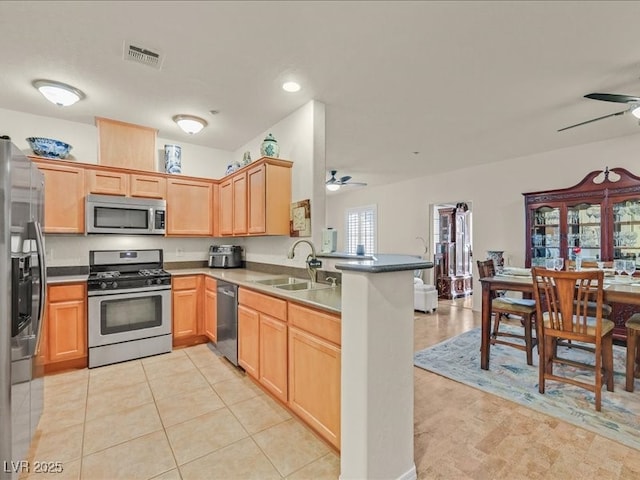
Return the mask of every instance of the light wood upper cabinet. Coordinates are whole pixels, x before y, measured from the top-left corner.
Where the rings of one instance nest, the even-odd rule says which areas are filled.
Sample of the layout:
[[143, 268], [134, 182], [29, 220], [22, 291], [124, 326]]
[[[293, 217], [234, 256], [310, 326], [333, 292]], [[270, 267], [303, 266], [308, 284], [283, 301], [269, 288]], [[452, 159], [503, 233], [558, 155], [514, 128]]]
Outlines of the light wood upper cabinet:
[[248, 185], [248, 233], [256, 235], [288, 235], [290, 231], [291, 177], [291, 165], [269, 161], [251, 168], [247, 171]]
[[85, 189], [85, 172], [83, 168], [65, 165], [58, 165], [54, 163], [34, 159], [35, 163], [44, 176], [45, 180], [45, 190], [44, 233], [83, 233], [85, 229], [85, 205], [84, 201]]
[[87, 193], [96, 194], [102, 194], [126, 196], [129, 192], [129, 185], [130, 175], [126, 173], [107, 170], [107, 171], [102, 170], [86, 169], [85, 174], [85, 178]]
[[233, 182], [233, 235], [243, 235], [247, 233], [247, 175], [246, 172], [234, 176], [232, 180]]
[[167, 179], [167, 235], [194, 236], [211, 236], [213, 231], [213, 217], [212, 213], [213, 199], [213, 183], [209, 182], [186, 179]]
[[96, 124], [98, 131], [98, 163], [102, 165], [149, 171], [156, 171], [156, 142], [157, 130], [152, 128], [104, 118], [96, 117]]
[[220, 185], [219, 202], [220, 234], [237, 236], [254, 235], [288, 235], [290, 230], [289, 224], [291, 197], [291, 172], [292, 162], [278, 159], [265, 157], [255, 162], [224, 179]]
[[219, 235], [233, 235], [233, 212], [234, 214], [233, 205], [233, 180], [230, 178], [220, 183], [219, 190]]
[[88, 356], [87, 337], [87, 310], [86, 284], [71, 284], [48, 286], [48, 301], [46, 317], [46, 324], [44, 328], [46, 345], [44, 349], [46, 353], [45, 363], [51, 363], [82, 358]]
[[166, 178], [159, 176], [136, 174], [130, 174], [130, 196], [135, 197], [155, 198], [160, 199], [165, 199], [167, 186]]

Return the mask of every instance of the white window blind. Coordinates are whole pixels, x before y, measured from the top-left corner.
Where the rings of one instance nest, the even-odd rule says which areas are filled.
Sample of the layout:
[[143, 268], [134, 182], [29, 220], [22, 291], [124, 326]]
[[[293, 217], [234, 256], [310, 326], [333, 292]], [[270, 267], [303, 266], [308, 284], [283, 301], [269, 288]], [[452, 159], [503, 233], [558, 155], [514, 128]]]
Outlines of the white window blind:
[[376, 253], [377, 221], [377, 209], [375, 204], [370, 206], [366, 206], [347, 209], [345, 217], [346, 222], [345, 235], [347, 253], [356, 254], [357, 245], [364, 245], [364, 254], [372, 254]]

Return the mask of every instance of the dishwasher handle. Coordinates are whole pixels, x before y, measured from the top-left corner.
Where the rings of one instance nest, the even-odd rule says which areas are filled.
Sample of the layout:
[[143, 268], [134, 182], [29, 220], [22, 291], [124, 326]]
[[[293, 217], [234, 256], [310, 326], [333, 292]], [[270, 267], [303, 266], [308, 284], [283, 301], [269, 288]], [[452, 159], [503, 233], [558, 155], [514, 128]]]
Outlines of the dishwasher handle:
[[218, 292], [221, 293], [225, 295], [229, 296], [233, 298], [236, 296], [234, 291], [233, 290], [229, 290], [223, 289]]

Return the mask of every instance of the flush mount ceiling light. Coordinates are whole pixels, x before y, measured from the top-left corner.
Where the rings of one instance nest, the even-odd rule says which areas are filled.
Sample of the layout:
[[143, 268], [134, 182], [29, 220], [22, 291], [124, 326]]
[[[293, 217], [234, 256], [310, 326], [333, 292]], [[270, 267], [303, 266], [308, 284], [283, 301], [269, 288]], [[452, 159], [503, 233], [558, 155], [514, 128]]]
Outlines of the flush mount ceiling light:
[[300, 91], [301, 87], [297, 82], [292, 81], [288, 81], [284, 83], [283, 82], [282, 89], [288, 92], [293, 93]]
[[39, 90], [44, 97], [51, 102], [59, 106], [69, 106], [86, 97], [85, 94], [78, 89], [69, 85], [60, 82], [48, 80], [39, 79], [32, 82], [32, 85]]
[[175, 115], [173, 119], [180, 127], [183, 131], [191, 135], [200, 132], [208, 123], [203, 119], [195, 116], [187, 115]]

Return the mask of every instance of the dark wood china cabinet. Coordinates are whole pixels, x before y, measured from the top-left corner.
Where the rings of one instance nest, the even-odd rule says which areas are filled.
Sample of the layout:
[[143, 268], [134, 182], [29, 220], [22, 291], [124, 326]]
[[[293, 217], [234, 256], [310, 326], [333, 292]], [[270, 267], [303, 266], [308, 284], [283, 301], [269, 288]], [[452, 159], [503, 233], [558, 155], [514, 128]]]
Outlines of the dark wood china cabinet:
[[[526, 216], [526, 266], [545, 266], [545, 258], [560, 257], [565, 258], [565, 266], [575, 259], [574, 247], [580, 247], [580, 255], [583, 262], [610, 262], [617, 259], [632, 260], [640, 264], [640, 178], [622, 168], [608, 169], [590, 172], [582, 181], [572, 187], [547, 191], [524, 193]], [[639, 307], [617, 304], [613, 306], [612, 319], [615, 323], [614, 338], [626, 339], [624, 323]]]

